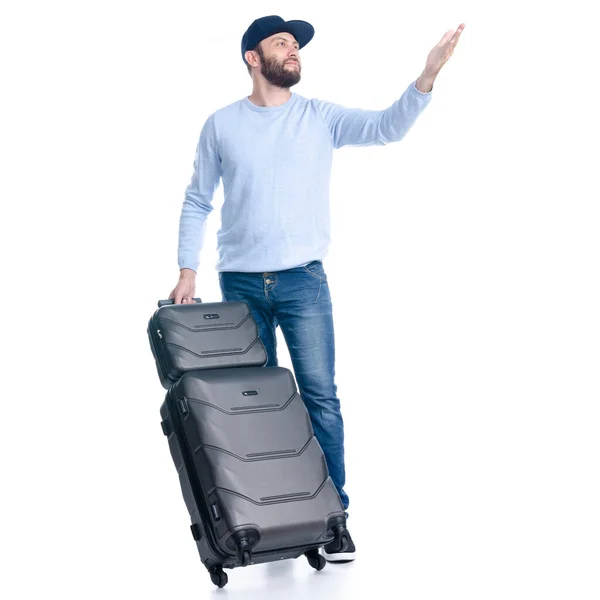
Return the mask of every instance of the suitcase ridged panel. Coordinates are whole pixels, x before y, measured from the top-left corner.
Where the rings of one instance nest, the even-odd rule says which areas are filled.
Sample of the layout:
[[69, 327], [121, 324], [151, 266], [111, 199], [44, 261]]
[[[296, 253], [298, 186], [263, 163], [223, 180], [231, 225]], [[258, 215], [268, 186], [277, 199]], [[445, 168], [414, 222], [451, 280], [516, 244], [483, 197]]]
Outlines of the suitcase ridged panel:
[[221, 547], [226, 548], [226, 541], [234, 529], [239, 529], [241, 525], [251, 524], [259, 526], [261, 533], [260, 539], [253, 551], [254, 553], [297, 546], [312, 546], [326, 543], [332, 539], [327, 530], [327, 521], [329, 517], [343, 515], [343, 508], [336, 489], [329, 476], [315, 497], [308, 500], [300, 500], [258, 505], [250, 502], [236, 495], [220, 490], [213, 495], [219, 502], [222, 514], [222, 526], [217, 530]]
[[[191, 450], [195, 453], [200, 446], [211, 446], [225, 450], [244, 460], [259, 459], [273, 453], [292, 455], [300, 453], [313, 435], [312, 425], [304, 404], [296, 389], [291, 373], [286, 369], [276, 367], [267, 369], [245, 368], [232, 371], [207, 371], [186, 374], [173, 389], [178, 398], [186, 398], [189, 414], [185, 419], [194, 421], [186, 430], [187, 440]], [[243, 396], [243, 391], [255, 391], [257, 395]]]
[[[329, 476], [322, 449], [315, 437], [307, 410], [299, 395], [291, 371], [280, 367], [264, 368], [239, 368], [227, 370], [198, 371], [187, 373], [173, 386], [172, 393], [179, 400], [185, 398], [185, 412], [181, 416], [187, 444], [193, 457], [195, 468], [209, 505], [217, 503], [221, 519], [212, 523], [224, 551], [226, 540], [233, 531], [244, 526], [253, 526], [262, 532], [256, 552], [289, 546], [292, 539], [297, 546], [327, 542], [327, 520], [333, 507], [343, 510], [336, 490]], [[257, 394], [242, 395], [251, 391]]]
[[149, 323], [148, 331], [162, 385], [167, 389], [186, 372], [196, 370], [236, 367], [264, 366], [267, 360], [266, 352], [258, 334], [258, 329], [250, 313], [248, 305], [243, 302], [228, 302], [191, 305], [177, 305], [163, 306], [156, 311]]
[[[285, 498], [313, 497], [328, 476], [325, 460], [314, 434], [307, 411], [296, 389], [291, 373], [283, 367], [237, 369], [233, 371], [212, 371], [187, 373], [174, 388], [176, 398], [186, 398], [186, 413], [183, 418], [186, 439], [206, 493], [217, 487], [237, 493], [253, 502], [262, 503]], [[243, 413], [231, 410], [241, 401], [247, 404]], [[270, 405], [274, 408], [256, 411], [250, 402], [258, 406]], [[251, 387], [256, 395], [244, 397], [241, 393]]]
[[314, 435], [308, 442], [305, 451], [296, 456], [271, 458], [264, 460], [242, 461], [232, 455], [213, 447], [200, 449], [195, 455], [195, 460], [198, 470], [202, 470], [213, 487], [233, 492], [257, 504], [293, 498], [314, 497], [323, 484], [328, 475], [326, 464], [320, 447]]

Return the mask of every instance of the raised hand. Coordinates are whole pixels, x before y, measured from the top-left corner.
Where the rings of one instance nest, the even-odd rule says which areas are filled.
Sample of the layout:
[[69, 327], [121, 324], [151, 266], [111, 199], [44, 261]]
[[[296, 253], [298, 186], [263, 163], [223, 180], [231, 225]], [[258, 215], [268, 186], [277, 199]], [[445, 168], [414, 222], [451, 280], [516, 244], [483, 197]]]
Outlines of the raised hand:
[[422, 73], [416, 81], [416, 88], [423, 93], [427, 93], [431, 92], [435, 80], [442, 67], [452, 55], [465, 24], [461, 23], [456, 31], [451, 30], [447, 32], [436, 46], [432, 49], [427, 58], [426, 65]]
[[426, 65], [424, 72], [430, 77], [436, 77], [443, 66], [449, 59], [452, 55], [464, 28], [465, 24], [461, 23], [456, 31], [451, 30], [447, 32], [436, 46], [432, 49], [427, 58]]

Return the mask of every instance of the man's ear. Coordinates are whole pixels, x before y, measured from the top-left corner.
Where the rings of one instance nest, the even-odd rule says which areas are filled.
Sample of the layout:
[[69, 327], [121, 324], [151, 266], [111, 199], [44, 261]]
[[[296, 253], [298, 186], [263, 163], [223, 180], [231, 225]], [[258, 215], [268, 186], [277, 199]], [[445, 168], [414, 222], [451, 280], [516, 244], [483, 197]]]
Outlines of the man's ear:
[[250, 51], [246, 51], [245, 56], [246, 62], [252, 66], [256, 66], [255, 63], [258, 59], [255, 52], [248, 50]]

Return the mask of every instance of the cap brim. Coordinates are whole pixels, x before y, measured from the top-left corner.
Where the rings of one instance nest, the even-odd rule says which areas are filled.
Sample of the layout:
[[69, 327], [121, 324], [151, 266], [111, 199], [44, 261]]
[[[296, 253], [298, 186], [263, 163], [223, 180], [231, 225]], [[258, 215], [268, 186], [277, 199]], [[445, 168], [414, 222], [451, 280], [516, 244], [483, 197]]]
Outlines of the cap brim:
[[286, 32], [292, 34], [295, 38], [299, 45], [299, 48], [306, 46], [312, 39], [314, 35], [314, 27], [308, 22], [300, 20], [292, 20], [284, 23], [270, 33], [269, 37], [277, 33]]

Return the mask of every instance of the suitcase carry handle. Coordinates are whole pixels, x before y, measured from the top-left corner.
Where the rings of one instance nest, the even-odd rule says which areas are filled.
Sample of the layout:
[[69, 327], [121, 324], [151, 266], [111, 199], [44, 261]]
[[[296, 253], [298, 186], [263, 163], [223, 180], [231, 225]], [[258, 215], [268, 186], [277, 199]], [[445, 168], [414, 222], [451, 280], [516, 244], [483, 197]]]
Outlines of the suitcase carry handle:
[[[174, 304], [174, 299], [169, 299], [167, 300], [159, 300], [158, 302], [158, 306], [159, 308], [166, 305], [170, 305]], [[193, 298], [193, 299], [196, 303], [200, 303], [202, 302], [201, 298]]]

